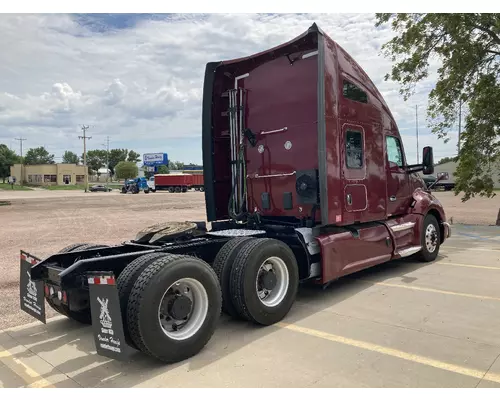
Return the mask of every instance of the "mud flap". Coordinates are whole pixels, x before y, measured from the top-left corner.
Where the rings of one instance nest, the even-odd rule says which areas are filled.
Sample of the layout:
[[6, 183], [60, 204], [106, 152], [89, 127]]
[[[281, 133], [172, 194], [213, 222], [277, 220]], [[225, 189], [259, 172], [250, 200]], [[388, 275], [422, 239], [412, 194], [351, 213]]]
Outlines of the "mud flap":
[[102, 356], [123, 361], [126, 361], [135, 350], [126, 343], [120, 306], [119, 297], [114, 274], [107, 272], [89, 272], [87, 275], [89, 286], [89, 291], [92, 321], [92, 327], [96, 349], [97, 353]]
[[44, 284], [43, 280], [32, 281], [31, 276], [31, 268], [42, 260], [21, 250], [20, 255], [20, 305], [21, 310], [22, 310], [35, 318], [45, 324], [46, 322], [45, 307]]

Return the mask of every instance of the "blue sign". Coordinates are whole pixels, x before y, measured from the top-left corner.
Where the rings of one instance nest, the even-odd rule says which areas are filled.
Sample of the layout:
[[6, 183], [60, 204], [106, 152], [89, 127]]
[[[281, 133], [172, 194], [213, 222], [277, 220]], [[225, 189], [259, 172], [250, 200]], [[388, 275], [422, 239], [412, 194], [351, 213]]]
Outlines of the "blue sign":
[[143, 155], [143, 162], [145, 166], [153, 166], [164, 165], [168, 165], [168, 157], [167, 153], [149, 153]]

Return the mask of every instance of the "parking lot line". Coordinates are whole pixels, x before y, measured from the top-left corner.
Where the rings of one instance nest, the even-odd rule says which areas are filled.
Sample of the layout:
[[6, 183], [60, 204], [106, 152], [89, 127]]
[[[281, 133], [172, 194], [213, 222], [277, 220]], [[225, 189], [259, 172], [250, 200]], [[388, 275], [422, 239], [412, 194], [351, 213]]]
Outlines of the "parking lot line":
[[439, 262], [435, 262], [435, 264], [448, 265], [453, 266], [457, 266], [471, 268], [483, 269], [496, 270], [500, 270], [500, 267], [483, 266], [481, 265], [464, 264], [451, 262], [445, 262], [437, 261]]
[[357, 279], [360, 281], [382, 286], [392, 287], [420, 291], [437, 293], [441, 294], [445, 294], [463, 297], [474, 298], [484, 300], [489, 300], [500, 301], [500, 298], [496, 297], [488, 296], [484, 296], [467, 293], [442, 290], [417, 286], [413, 286], [400, 284], [396, 284], [384, 282], [374, 281], [362, 279]]
[[455, 249], [471, 251], [479, 251], [496, 252], [500, 252], [500, 249], [481, 248], [470, 248], [464, 249], [464, 247], [447, 246], [444, 245], [440, 248], [445, 249]]
[[282, 328], [330, 341], [347, 345], [382, 354], [394, 357], [443, 370], [467, 376], [500, 384], [500, 374], [491, 373], [487, 371], [482, 371], [453, 364], [444, 362], [415, 354], [402, 351], [371, 343], [337, 335], [331, 334], [327, 332], [321, 331], [283, 322], [279, 322], [275, 325]]
[[34, 388], [55, 388], [50, 382], [45, 379], [37, 372], [7, 351], [4, 347], [0, 345], [0, 361], [23, 380], [27, 383], [27, 387]]

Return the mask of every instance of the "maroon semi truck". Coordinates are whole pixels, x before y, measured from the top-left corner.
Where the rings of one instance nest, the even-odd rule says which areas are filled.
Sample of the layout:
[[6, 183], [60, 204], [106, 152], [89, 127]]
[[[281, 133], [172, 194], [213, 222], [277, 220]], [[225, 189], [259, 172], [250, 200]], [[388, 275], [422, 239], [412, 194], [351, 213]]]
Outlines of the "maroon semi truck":
[[451, 234], [442, 205], [427, 189], [418, 172], [429, 175], [434, 171], [432, 147], [423, 148], [422, 165], [408, 165], [396, 122], [378, 90], [360, 66], [345, 51], [314, 24], [304, 34], [275, 48], [243, 58], [207, 64], [203, 92], [202, 137], [206, 212], [208, 222], [163, 223], [144, 229], [133, 239], [116, 246], [97, 244], [74, 244], [43, 260], [21, 250], [21, 309], [45, 323], [45, 302], [62, 315], [92, 325], [98, 354], [114, 358], [126, 358], [136, 349], [166, 362], [182, 361], [200, 352], [213, 335], [221, 312], [262, 325], [271, 325], [283, 319], [292, 307], [300, 282], [311, 282], [323, 286], [341, 277], [388, 261], [412, 256], [425, 262], [435, 261], [441, 245]]

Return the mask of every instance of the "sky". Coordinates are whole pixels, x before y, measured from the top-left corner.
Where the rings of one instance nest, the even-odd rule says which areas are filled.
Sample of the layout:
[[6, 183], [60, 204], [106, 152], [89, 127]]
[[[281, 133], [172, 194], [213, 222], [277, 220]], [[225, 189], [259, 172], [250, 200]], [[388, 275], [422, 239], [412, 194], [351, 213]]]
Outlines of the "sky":
[[435, 160], [456, 154], [457, 132], [450, 132], [450, 143], [445, 143], [430, 133], [426, 123], [427, 95], [435, 85], [437, 65], [433, 65], [428, 79], [417, 86], [415, 95], [405, 103], [400, 95], [398, 83], [384, 81], [384, 75], [390, 71], [391, 63], [380, 52], [382, 45], [394, 35], [389, 26], [375, 28], [375, 14], [11, 14], [0, 14], [0, 55], [0, 141], [19, 153], [20, 142], [14, 138], [23, 138], [23, 152], [32, 147], [44, 146], [61, 163], [64, 150], [70, 150], [81, 156], [83, 149], [81, 125], [89, 125], [87, 149], [104, 149], [109, 136], [109, 148], [126, 148], [141, 153], [166, 152], [171, 160], [200, 164], [202, 159], [201, 138], [201, 105], [205, 63], [250, 55], [288, 41], [307, 30], [314, 22], [356, 59], [379, 89], [392, 111], [401, 132], [409, 163], [417, 163], [415, 105], [418, 105], [419, 154], [425, 145], [433, 145]]

